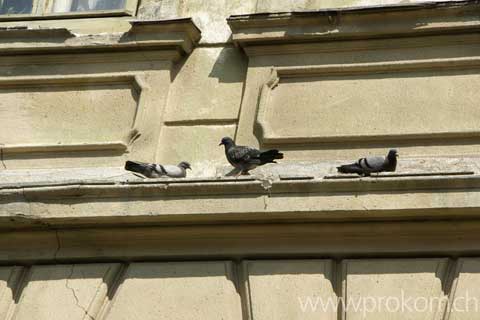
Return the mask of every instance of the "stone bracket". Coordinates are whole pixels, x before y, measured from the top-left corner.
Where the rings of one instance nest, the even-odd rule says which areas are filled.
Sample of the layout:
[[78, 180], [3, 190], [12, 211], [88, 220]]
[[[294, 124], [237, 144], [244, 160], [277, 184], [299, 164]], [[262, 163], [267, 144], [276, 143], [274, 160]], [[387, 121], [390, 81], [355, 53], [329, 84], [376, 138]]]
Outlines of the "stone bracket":
[[188, 54], [200, 39], [201, 33], [190, 18], [182, 19], [145, 21], [130, 21], [131, 29], [125, 33], [102, 35], [76, 35], [64, 28], [0, 28], [0, 55], [78, 52], [82, 52], [127, 51], [142, 49], [155, 49], [172, 51], [171, 60], [177, 60], [179, 55]]

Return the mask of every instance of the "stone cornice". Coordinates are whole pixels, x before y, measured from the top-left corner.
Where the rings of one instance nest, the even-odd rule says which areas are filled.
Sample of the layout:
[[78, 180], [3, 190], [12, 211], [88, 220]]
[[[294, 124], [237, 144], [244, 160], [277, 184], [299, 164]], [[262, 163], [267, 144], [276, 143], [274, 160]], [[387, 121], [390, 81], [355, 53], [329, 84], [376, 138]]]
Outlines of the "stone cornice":
[[76, 35], [63, 28], [0, 28], [0, 55], [59, 53], [93, 52], [126, 51], [151, 49], [177, 52], [171, 57], [190, 53], [195, 44], [200, 40], [201, 33], [190, 18], [183, 19], [146, 21], [130, 21], [131, 27], [127, 33], [121, 33], [90, 35]]
[[425, 35], [438, 35], [473, 32], [480, 29], [480, 1], [461, 1], [459, 2], [443, 2], [426, 4], [387, 6], [311, 11], [307, 12], [265, 13], [246, 15], [236, 15], [228, 17], [228, 22], [233, 32], [232, 37], [233, 42], [245, 48], [252, 46], [279, 44], [293, 44], [326, 41], [364, 39], [376, 39]]
[[135, 196], [143, 197], [182, 196], [201, 196], [251, 194], [268, 192], [269, 194], [310, 193], [314, 192], [328, 194], [332, 193], [403, 192], [415, 193], [427, 190], [432, 192], [436, 191], [476, 189], [480, 190], [480, 176], [468, 174], [462, 175], [457, 174], [432, 176], [384, 175], [379, 178], [372, 177], [362, 178], [346, 177], [342, 179], [311, 179], [307, 177], [286, 177], [281, 180], [275, 180], [248, 178], [218, 178], [206, 179], [202, 178], [182, 179], [156, 179], [125, 181], [93, 180], [36, 183], [0, 184], [0, 200], [6, 200], [17, 195], [30, 200], [46, 200], [67, 198], [72, 196], [86, 198]]
[[14, 228], [50, 226], [128, 225], [159, 224], [163, 225], [188, 224], [296, 221], [295, 222], [397, 220], [479, 218], [480, 208], [480, 175], [463, 176], [369, 178], [333, 180], [318, 179], [302, 180], [295, 178], [288, 180], [223, 179], [154, 180], [125, 182], [93, 181], [22, 185], [4, 185], [0, 187], [0, 228]]

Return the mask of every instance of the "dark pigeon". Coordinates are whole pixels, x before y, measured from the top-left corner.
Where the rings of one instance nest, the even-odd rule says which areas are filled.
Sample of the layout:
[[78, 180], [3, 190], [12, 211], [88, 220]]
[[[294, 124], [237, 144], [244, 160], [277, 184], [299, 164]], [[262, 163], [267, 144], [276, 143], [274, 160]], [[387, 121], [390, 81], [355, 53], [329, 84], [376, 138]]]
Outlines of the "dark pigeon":
[[238, 170], [237, 176], [241, 174], [248, 174], [248, 171], [254, 169], [259, 166], [269, 163], [276, 163], [275, 159], [283, 159], [283, 153], [280, 153], [279, 150], [274, 149], [265, 151], [261, 151], [257, 149], [251, 147], [243, 146], [237, 146], [232, 139], [228, 137], [224, 137], [219, 145], [224, 145], [225, 149], [225, 153], [226, 157], [230, 164]]
[[371, 173], [388, 172], [393, 172], [396, 170], [397, 160], [398, 155], [397, 150], [391, 149], [386, 157], [374, 157], [360, 158], [357, 162], [350, 164], [344, 165], [337, 167], [338, 172], [347, 174], [352, 173], [365, 176], [370, 176]]
[[165, 176], [176, 178], [182, 178], [186, 177], [186, 169], [191, 169], [189, 162], [180, 162], [177, 166], [173, 165], [164, 165], [147, 163], [130, 161], [126, 161], [125, 166], [126, 170], [142, 174], [144, 176], [150, 178], [157, 178]]

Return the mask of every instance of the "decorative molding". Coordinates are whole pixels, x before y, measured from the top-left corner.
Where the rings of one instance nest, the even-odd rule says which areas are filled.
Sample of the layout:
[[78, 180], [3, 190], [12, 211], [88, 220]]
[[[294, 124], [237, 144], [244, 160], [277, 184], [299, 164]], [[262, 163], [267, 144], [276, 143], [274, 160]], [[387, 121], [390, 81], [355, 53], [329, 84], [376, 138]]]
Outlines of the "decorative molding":
[[49, 53], [101, 52], [110, 51], [129, 51], [141, 49], [163, 50], [171, 53], [167, 60], [177, 60], [181, 55], [190, 53], [195, 44], [199, 41], [201, 33], [190, 18], [156, 21], [130, 21], [131, 27], [128, 32], [117, 34], [77, 36], [73, 34], [68, 30], [63, 28], [45, 28], [41, 29], [25, 28], [0, 28], [0, 55], [32, 54]]
[[[224, 181], [216, 179], [199, 181], [184, 179], [152, 179], [144, 182], [110, 181], [104, 179], [45, 184], [40, 183], [7, 185], [0, 186], [0, 228], [11, 228], [40, 225], [57, 226], [81, 226], [95, 224], [139, 225], [156, 223], [166, 225], [209, 223], [274, 223], [282, 221], [297, 222], [348, 222], [387, 220], [415, 220], [478, 219], [480, 204], [480, 177], [476, 175], [465, 176], [419, 177], [370, 179], [328, 180], [273, 181], [268, 188], [263, 181]], [[57, 204], [52, 206], [47, 203]]]
[[341, 76], [383, 74], [396, 74], [406, 72], [462, 70], [469, 70], [480, 67], [480, 58], [474, 58], [465, 58], [388, 62], [329, 65], [309, 67], [282, 67], [272, 68], [270, 77], [260, 89], [255, 120], [255, 132], [260, 141], [264, 144], [309, 143], [333, 143], [361, 141], [366, 142], [374, 142], [396, 140], [424, 140], [480, 138], [480, 130], [476, 131], [467, 130], [463, 131], [432, 132], [396, 133], [382, 135], [370, 134], [346, 135], [337, 134], [314, 136], [287, 136], [277, 132], [271, 127], [267, 118], [269, 110], [272, 106], [270, 100], [271, 92], [280, 85], [281, 79], [285, 79], [326, 76]]
[[[137, 94], [137, 106], [133, 116], [130, 128], [125, 129], [131, 132], [138, 131], [140, 115], [144, 108], [144, 91], [149, 89], [142, 76], [133, 74], [109, 74], [107, 75], [89, 75], [47, 76], [0, 78], [0, 89], [11, 88], [33, 87], [37, 88], [46, 87], [51, 88], [75, 85], [84, 86], [111, 84], [130, 84]], [[125, 135], [125, 141], [106, 141], [84, 142], [66, 143], [16, 144], [0, 144], [0, 148], [4, 154], [31, 153], [77, 152], [86, 151], [116, 151], [124, 153], [128, 150], [128, 135]]]
[[274, 194], [317, 193], [321, 194], [342, 193], [375, 193], [389, 191], [403, 193], [407, 191], [413, 193], [426, 191], [462, 190], [463, 191], [480, 189], [480, 176], [471, 174], [459, 175], [453, 174], [452, 176], [400, 177], [395, 176], [391, 178], [356, 178], [336, 180], [332, 179], [286, 180], [272, 181], [270, 187], [265, 190], [263, 181], [250, 178], [240, 178], [184, 179], [164, 178], [135, 181], [110, 181], [106, 179], [42, 183], [0, 184], [0, 196], [13, 196], [16, 192], [30, 200], [51, 199], [59, 199], [70, 196], [73, 192], [84, 197], [98, 197], [101, 190], [101, 196], [112, 197], [138, 196], [144, 198], [174, 196], [209, 196], [213, 195], [232, 196], [238, 194], [263, 194], [267, 193]]
[[266, 13], [243, 15], [232, 15], [227, 20], [233, 33], [232, 38], [233, 42], [244, 48], [252, 46], [285, 44], [290, 43], [303, 43], [307, 44], [313, 42], [337, 40], [370, 39], [390, 37], [397, 38], [409, 36], [422, 36], [436, 34], [447, 34], [473, 32], [480, 29], [480, 4], [476, 1], [423, 3], [419, 4], [339, 9], [332, 9], [306, 12]]
[[114, 142], [90, 143], [84, 143], [52, 144], [30, 144], [8, 145], [0, 145], [0, 150], [5, 154], [32, 153], [46, 153], [69, 152], [96, 151], [118, 151], [123, 153], [127, 151], [128, 146], [125, 142], [119, 141]]
[[136, 42], [141, 41], [146, 41], [153, 42], [151, 41], [163, 42], [166, 46], [170, 41], [172, 45], [180, 45], [185, 53], [189, 53], [193, 50], [193, 46], [200, 41], [201, 35], [201, 31], [195, 24], [191, 18], [179, 18], [181, 19], [161, 20], [142, 20], [130, 21], [131, 27], [127, 34], [135, 39]]
[[259, 224], [254, 223], [211, 225], [197, 221], [196, 225], [155, 226], [152, 221], [143, 227], [132, 224], [127, 227], [106, 226], [102, 228], [98, 223], [91, 223], [90, 228], [76, 227], [63, 229], [38, 222], [37, 226], [45, 230], [2, 230], [0, 260], [1, 264], [52, 262], [57, 263], [127, 261], [222, 260], [231, 257], [238, 261], [239, 257], [246, 259], [316, 258], [323, 259], [327, 257], [344, 258], [378, 258], [407, 257], [416, 258], [453, 256], [458, 257], [480, 255], [480, 224], [478, 220], [453, 220], [447, 221], [414, 222], [396, 221], [383, 221], [351, 223], [293, 223]]

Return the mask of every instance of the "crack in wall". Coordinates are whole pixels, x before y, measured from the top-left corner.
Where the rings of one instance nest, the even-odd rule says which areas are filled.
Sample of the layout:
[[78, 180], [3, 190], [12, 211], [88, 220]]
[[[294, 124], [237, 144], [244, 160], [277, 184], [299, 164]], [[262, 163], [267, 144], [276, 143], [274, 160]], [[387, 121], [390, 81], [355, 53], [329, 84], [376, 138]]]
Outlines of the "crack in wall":
[[59, 235], [59, 230], [57, 229], [55, 229], [55, 235], [57, 243], [57, 247], [54, 253], [54, 257], [53, 258], [56, 263], [57, 261], [57, 256], [61, 248], [61, 243]]
[[72, 264], [71, 267], [70, 273], [66, 280], [65, 285], [66, 288], [71, 291], [75, 300], [75, 302], [76, 306], [82, 310], [87, 317], [93, 320], [95, 320], [95, 318], [91, 315], [89, 314], [87, 309], [80, 305], [78, 297], [76, 294], [75, 289], [69, 286], [69, 281], [73, 275], [75, 266], [76, 265]]
[[4, 161], [4, 153], [3, 148], [0, 148], [0, 161], [2, 165], [3, 169], [5, 169], [6, 171], [7, 167]]

